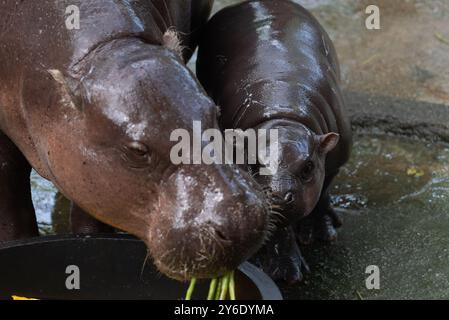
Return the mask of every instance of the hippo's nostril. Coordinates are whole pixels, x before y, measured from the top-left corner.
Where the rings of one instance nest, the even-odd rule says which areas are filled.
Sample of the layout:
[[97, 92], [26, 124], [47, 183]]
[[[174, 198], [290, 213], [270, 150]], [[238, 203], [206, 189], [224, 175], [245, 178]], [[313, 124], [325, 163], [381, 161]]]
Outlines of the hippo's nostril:
[[284, 199], [281, 196], [274, 194], [272, 196], [272, 202], [275, 204], [282, 204], [284, 203]]
[[286, 204], [288, 204], [292, 202], [293, 202], [294, 199], [293, 194], [292, 192], [289, 192], [285, 195], [284, 200]]
[[288, 192], [284, 195], [272, 195], [272, 203], [276, 205], [284, 205], [292, 203], [294, 200], [294, 196], [292, 192]]

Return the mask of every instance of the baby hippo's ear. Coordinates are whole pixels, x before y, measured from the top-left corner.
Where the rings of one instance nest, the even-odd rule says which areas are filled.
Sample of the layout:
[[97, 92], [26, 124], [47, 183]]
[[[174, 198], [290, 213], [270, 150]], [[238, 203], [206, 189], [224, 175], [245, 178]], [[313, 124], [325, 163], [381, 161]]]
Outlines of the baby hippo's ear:
[[319, 147], [320, 151], [322, 154], [326, 154], [333, 150], [337, 145], [339, 141], [340, 137], [340, 135], [332, 132], [327, 134], [319, 136]]

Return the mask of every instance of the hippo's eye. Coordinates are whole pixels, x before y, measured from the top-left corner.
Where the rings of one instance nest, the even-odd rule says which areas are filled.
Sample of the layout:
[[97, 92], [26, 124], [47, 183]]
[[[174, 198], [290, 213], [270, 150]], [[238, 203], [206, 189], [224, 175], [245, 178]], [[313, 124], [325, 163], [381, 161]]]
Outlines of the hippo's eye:
[[149, 148], [143, 143], [137, 141], [133, 141], [124, 145], [123, 150], [123, 157], [132, 167], [141, 168], [146, 166], [149, 164], [150, 152]]
[[147, 146], [146, 145], [142, 143], [137, 141], [135, 141], [128, 143], [126, 146], [127, 149], [133, 153], [138, 156], [142, 156], [142, 157], [147, 155], [149, 150]]
[[311, 161], [307, 161], [304, 165], [300, 173], [300, 179], [305, 182], [309, 182], [313, 177], [314, 169], [315, 171], [315, 166], [313, 162]]

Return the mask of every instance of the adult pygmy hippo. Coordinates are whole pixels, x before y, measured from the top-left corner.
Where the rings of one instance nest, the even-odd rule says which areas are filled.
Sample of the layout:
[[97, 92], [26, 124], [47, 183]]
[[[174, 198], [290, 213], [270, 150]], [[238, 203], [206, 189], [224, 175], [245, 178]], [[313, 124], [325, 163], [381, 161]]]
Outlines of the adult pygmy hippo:
[[277, 231], [267, 245], [260, 251], [255, 260], [274, 277], [296, 282], [302, 278], [301, 265], [305, 267], [295, 238], [309, 243], [313, 236], [330, 240], [335, 238], [335, 227], [340, 226], [340, 220], [330, 205], [329, 185], [349, 156], [351, 147], [351, 132], [349, 123], [344, 113], [344, 103], [339, 87], [339, 66], [336, 53], [329, 37], [317, 21], [306, 9], [288, 0], [253, 0], [229, 7], [216, 14], [207, 25], [201, 38], [197, 68], [198, 78], [210, 95], [221, 109], [220, 122], [222, 129], [237, 128], [244, 129], [277, 129], [279, 136], [279, 169], [275, 175], [259, 175], [259, 165], [248, 165], [248, 169], [261, 185], [271, 191], [272, 210], [280, 214]]
[[[256, 251], [265, 237], [268, 217], [263, 195], [250, 180], [248, 174], [234, 166], [190, 165], [173, 165], [169, 157], [174, 142], [170, 142], [170, 133], [179, 128], [192, 130], [193, 121], [201, 121], [206, 128], [218, 128], [216, 107], [184, 64], [195, 47], [195, 36], [210, 14], [213, 0], [122, 0], [62, 0], [18, 1], [0, 0], [0, 43], [0, 241], [34, 236], [38, 234], [30, 192], [30, 167], [55, 184], [63, 194], [76, 203], [75, 216], [87, 212], [102, 222], [134, 234], [145, 241], [156, 264], [161, 271], [176, 279], [216, 276], [232, 269]], [[80, 29], [68, 30], [65, 24], [66, 7], [76, 5], [80, 13]]]

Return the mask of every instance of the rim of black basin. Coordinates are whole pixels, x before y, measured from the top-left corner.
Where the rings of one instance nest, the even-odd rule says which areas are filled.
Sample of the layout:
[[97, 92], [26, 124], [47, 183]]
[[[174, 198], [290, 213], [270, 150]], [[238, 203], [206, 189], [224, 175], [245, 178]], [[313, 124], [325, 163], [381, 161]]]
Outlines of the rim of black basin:
[[[8, 242], [0, 244], [0, 299], [11, 299], [11, 295], [41, 299], [52, 299], [101, 300], [105, 299], [144, 300], [179, 300], [184, 298], [188, 284], [169, 279], [156, 271], [149, 258], [146, 264], [147, 249], [143, 242], [129, 235], [117, 234], [97, 235], [55, 235]], [[281, 292], [274, 282], [258, 268], [246, 261], [236, 271], [236, 295], [238, 300], [282, 300]], [[199, 281], [192, 299], [206, 299], [209, 281]], [[79, 269], [80, 289], [69, 289], [65, 286], [68, 278], [70, 286], [74, 268], [68, 266], [75, 266]]]

